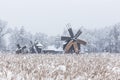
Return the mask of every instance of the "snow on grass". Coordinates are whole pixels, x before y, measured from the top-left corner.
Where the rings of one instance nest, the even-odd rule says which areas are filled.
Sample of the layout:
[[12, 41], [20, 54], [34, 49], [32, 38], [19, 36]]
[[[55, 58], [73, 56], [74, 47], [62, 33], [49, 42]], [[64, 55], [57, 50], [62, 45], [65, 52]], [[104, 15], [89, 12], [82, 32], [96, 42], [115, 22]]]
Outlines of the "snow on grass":
[[23, 54], [25, 55], [19, 54], [20, 55], [14, 54], [0, 54], [0, 80], [120, 80], [120, 54], [106, 54], [101, 53], [103, 54], [82, 54], [78, 55], [74, 54]]

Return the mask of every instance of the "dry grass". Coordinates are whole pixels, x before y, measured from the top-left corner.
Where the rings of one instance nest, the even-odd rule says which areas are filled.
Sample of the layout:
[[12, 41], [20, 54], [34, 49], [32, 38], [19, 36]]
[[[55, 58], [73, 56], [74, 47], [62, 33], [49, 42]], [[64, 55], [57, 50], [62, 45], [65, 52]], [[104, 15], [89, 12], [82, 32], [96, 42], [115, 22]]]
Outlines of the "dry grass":
[[120, 80], [120, 54], [83, 54], [77, 55], [73, 54], [59, 54], [55, 55], [49, 54], [31, 54], [21, 55], [11, 54], [13, 55], [8, 54], [6, 55], [0, 54], [0, 80]]

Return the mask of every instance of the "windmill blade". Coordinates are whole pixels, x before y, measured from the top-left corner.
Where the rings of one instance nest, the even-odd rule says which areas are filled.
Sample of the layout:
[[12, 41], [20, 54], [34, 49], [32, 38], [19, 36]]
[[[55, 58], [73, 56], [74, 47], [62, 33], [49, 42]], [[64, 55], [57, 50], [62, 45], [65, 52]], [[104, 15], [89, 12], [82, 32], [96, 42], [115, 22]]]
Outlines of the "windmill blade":
[[71, 37], [73, 38], [74, 36], [72, 28], [69, 28], [68, 30]]
[[34, 42], [30, 41], [30, 44], [33, 45], [33, 43]]
[[22, 50], [23, 50], [28, 47], [24, 46], [23, 45]]
[[20, 49], [22, 47], [18, 44], [17, 43], [17, 48]]
[[77, 43], [85, 45], [88, 44], [84, 41], [79, 39], [75, 40], [77, 41]]
[[75, 39], [79, 37], [82, 32], [80, 29], [79, 29], [75, 36]]
[[75, 53], [79, 53], [78, 45], [77, 42], [74, 42], [73, 44], [75, 52]]
[[68, 53], [69, 51], [69, 50], [73, 44], [73, 40], [72, 40], [66, 45], [65, 50], [65, 52]]
[[62, 35], [61, 40], [66, 41], [70, 40], [72, 38], [69, 37], [63, 36]]

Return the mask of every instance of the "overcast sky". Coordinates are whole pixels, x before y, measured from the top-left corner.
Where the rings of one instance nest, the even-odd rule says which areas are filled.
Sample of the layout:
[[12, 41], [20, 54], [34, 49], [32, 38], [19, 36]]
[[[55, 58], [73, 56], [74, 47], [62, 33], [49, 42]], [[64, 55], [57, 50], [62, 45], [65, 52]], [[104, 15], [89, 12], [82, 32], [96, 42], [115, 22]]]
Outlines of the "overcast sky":
[[71, 23], [72, 24], [74, 28], [79, 28], [77, 27], [83, 26], [90, 29], [99, 28], [112, 25], [117, 23], [120, 22], [120, 0], [0, 0], [0, 19], [4, 20], [8, 22], [9, 26], [13, 27], [20, 26], [25, 26], [25, 28], [29, 30], [26, 31], [30, 31], [34, 33], [36, 32], [40, 32], [45, 33], [50, 35], [54, 35], [61, 34], [63, 31], [67, 23]]

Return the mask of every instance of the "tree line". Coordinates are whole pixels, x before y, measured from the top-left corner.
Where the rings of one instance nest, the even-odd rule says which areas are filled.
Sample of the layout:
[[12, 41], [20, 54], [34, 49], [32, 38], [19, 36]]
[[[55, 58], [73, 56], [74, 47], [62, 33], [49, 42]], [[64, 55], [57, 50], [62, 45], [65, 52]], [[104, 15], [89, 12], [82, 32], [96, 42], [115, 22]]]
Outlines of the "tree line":
[[[4, 51], [14, 52], [15, 51], [17, 47], [16, 48], [16, 44], [20, 44], [22, 46], [26, 45], [27, 46], [31, 46], [31, 42], [35, 43], [33, 42], [37, 41], [40, 42], [43, 46], [44, 49], [51, 45], [55, 46], [57, 48], [62, 47], [64, 43], [59, 39], [61, 39], [61, 35], [68, 35], [68, 31], [67, 30], [63, 30], [63, 34], [58, 35], [54, 36], [50, 36], [46, 34], [40, 32], [35, 34], [30, 33], [25, 30], [24, 26], [22, 26], [19, 28], [15, 27], [17, 28], [11, 29], [8, 25], [7, 27], [7, 22], [5, 21], [0, 20], [0, 50], [1, 52]], [[83, 27], [81, 28], [82, 32], [81, 36], [78, 38], [85, 40], [87, 43], [87, 45], [81, 47], [81, 51], [87, 52], [90, 53], [96, 52], [94, 53], [103, 52], [116, 53], [120, 53], [120, 23], [117, 23], [117, 24], [110, 26], [99, 29], [96, 29], [92, 30], [86, 29]], [[73, 29], [75, 33], [75, 31], [78, 31]]]

